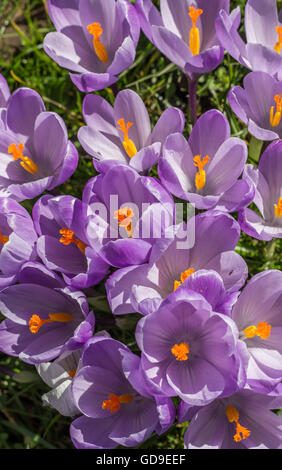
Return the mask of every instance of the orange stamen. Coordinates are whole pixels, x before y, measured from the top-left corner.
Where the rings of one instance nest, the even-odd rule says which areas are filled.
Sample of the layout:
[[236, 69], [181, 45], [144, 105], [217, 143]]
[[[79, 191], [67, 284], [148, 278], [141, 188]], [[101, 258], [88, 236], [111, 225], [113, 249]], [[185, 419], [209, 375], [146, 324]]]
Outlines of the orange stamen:
[[192, 27], [190, 31], [190, 35], [189, 46], [191, 51], [193, 55], [194, 56], [199, 54], [200, 46], [200, 41], [199, 30], [196, 26], [196, 23], [199, 17], [203, 12], [204, 11], [200, 9], [196, 9], [196, 8], [192, 6], [193, 7], [189, 7], [189, 15], [192, 21]]
[[132, 122], [127, 122], [126, 126], [123, 118], [117, 121], [118, 126], [119, 124], [119, 130], [123, 131], [124, 137], [123, 145], [129, 157], [131, 158], [137, 153], [137, 149], [134, 143], [128, 136], [128, 132], [130, 128], [133, 124]]
[[196, 187], [199, 191], [201, 189], [205, 186], [206, 180], [206, 174], [204, 169], [203, 169], [206, 164], [210, 161], [210, 158], [206, 155], [201, 161], [201, 155], [196, 155], [193, 160], [194, 164], [198, 169], [199, 170], [196, 174], [195, 179], [195, 183]]
[[67, 371], [67, 372], [72, 379], [73, 379], [76, 373], [76, 370], [78, 369], [73, 369], [69, 371]]
[[60, 231], [60, 234], [64, 235], [60, 238], [60, 242], [63, 244], [68, 246], [69, 245], [72, 243], [74, 243], [82, 253], [84, 256], [85, 254], [85, 250], [87, 246], [87, 245], [78, 239], [74, 237], [74, 232], [66, 228], [62, 228]]
[[133, 234], [132, 221], [131, 219], [134, 217], [134, 213], [132, 209], [126, 206], [122, 209], [115, 211], [114, 216], [115, 219], [118, 219], [118, 225], [125, 228], [127, 232], [129, 238], [132, 238]]
[[13, 155], [14, 160], [18, 160], [18, 159], [22, 160], [20, 163], [23, 168], [27, 171], [32, 174], [34, 174], [38, 172], [38, 168], [36, 164], [28, 157], [27, 156], [23, 156], [24, 145], [25, 144], [21, 143], [17, 146], [16, 144], [11, 144], [8, 148], [8, 153]]
[[115, 394], [108, 394], [109, 400], [104, 400], [102, 406], [103, 409], [106, 409], [112, 413], [117, 412], [120, 408], [120, 404], [125, 404], [129, 403], [133, 400], [133, 396], [128, 394], [123, 394], [119, 396]]
[[282, 197], [280, 197], [277, 206], [275, 203], [274, 205], [275, 209], [275, 213], [276, 217], [280, 218], [281, 216], [282, 218]]
[[188, 268], [188, 269], [181, 273], [180, 277], [181, 281], [174, 280], [174, 291], [192, 274], [195, 272], [193, 268]]
[[248, 327], [244, 330], [244, 333], [247, 338], [253, 338], [254, 336], [258, 336], [262, 339], [266, 339], [269, 338], [271, 330], [271, 325], [270, 325], [266, 322], [259, 322], [256, 328], [255, 324]]
[[242, 426], [239, 422], [239, 412], [234, 406], [230, 405], [226, 407], [226, 415], [230, 423], [235, 422], [236, 424], [236, 432], [234, 436], [234, 441], [238, 442], [250, 436], [251, 432], [246, 428]]
[[282, 28], [281, 26], [277, 26], [276, 29], [278, 36], [278, 42], [275, 44], [274, 49], [276, 52], [280, 54], [282, 45]]
[[49, 319], [42, 319], [37, 315], [36, 314], [32, 315], [32, 316], [29, 321], [29, 328], [32, 334], [33, 333], [37, 333], [41, 327], [42, 326], [46, 323], [49, 323], [54, 321], [61, 322], [67, 322], [72, 321], [72, 316], [71, 314], [63, 313], [57, 313], [53, 314], [49, 314]]
[[274, 96], [274, 100], [276, 103], [276, 110], [274, 114], [274, 106], [271, 107], [270, 112], [270, 123], [272, 127], [276, 127], [280, 124], [282, 113], [282, 97], [280, 94]]
[[87, 31], [88, 29], [89, 33], [93, 35], [93, 43], [94, 49], [98, 57], [101, 61], [105, 63], [108, 62], [108, 55], [105, 47], [101, 41], [100, 42], [100, 37], [103, 32], [103, 30], [101, 27], [100, 23], [92, 23], [87, 26]]
[[176, 344], [171, 348], [172, 355], [173, 354], [176, 358], [176, 360], [181, 361], [187, 360], [188, 358], [189, 351], [189, 347], [187, 343], [183, 342], [184, 343]]
[[0, 243], [4, 244], [8, 242], [9, 241], [9, 237], [1, 234], [1, 229], [0, 231]]

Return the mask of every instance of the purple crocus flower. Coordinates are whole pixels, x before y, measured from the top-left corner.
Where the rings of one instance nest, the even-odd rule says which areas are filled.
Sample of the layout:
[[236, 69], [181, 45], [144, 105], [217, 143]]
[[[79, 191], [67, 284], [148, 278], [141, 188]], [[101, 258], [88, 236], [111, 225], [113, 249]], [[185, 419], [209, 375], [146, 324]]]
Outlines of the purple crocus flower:
[[237, 86], [231, 89], [228, 95], [228, 100], [233, 111], [238, 117], [242, 121], [247, 125], [250, 133], [260, 140], [273, 140], [282, 138], [282, 123], [281, 119], [282, 113], [282, 81], [279, 81], [265, 72], [250, 72], [244, 79], [244, 88]]
[[6, 113], [7, 103], [10, 96], [10, 92], [9, 87], [3, 75], [1, 73], [0, 76], [0, 129], [2, 129], [6, 127]]
[[245, 376], [237, 349], [238, 337], [238, 331], [235, 324], [228, 316], [213, 312], [210, 305], [203, 296], [184, 287], [177, 290], [163, 301], [158, 310], [144, 317], [138, 322], [136, 330], [136, 339], [139, 347], [143, 353], [142, 364], [147, 377], [160, 392], [167, 396], [178, 396], [187, 403], [194, 406], [201, 406], [211, 402], [218, 397], [227, 396], [244, 386]]
[[[275, 414], [272, 410], [281, 408], [282, 404], [281, 396], [275, 398], [255, 393], [249, 390], [242, 390], [227, 398], [216, 399], [209, 405], [199, 408], [194, 415], [188, 427], [184, 437], [184, 444], [186, 449], [282, 449], [282, 422], [281, 417]], [[181, 423], [191, 419], [189, 409], [184, 402], [179, 407], [178, 418]]]
[[282, 321], [281, 314], [282, 292], [282, 272], [277, 270], [269, 270], [255, 275], [248, 283], [241, 293], [236, 303], [233, 307], [231, 316], [238, 328], [241, 340], [244, 346], [242, 349], [247, 373], [247, 381], [248, 387], [259, 393], [270, 393], [282, 380], [282, 348], [281, 341]]
[[244, 66], [254, 71], [263, 71], [282, 79], [282, 57], [281, 53], [282, 41], [281, 10], [278, 18], [277, 5], [276, 0], [248, 0], [245, 6], [245, 29], [247, 44], [243, 41], [238, 32], [241, 20], [241, 12], [239, 6], [232, 11], [230, 15], [224, 10], [220, 11], [219, 15], [216, 21], [216, 30], [218, 39], [222, 45], [234, 59]]
[[[0, 312], [7, 318], [0, 324], [0, 350], [8, 355], [17, 356], [25, 362], [33, 364], [49, 361], [57, 357], [65, 350], [71, 350], [80, 349], [87, 340], [92, 337], [94, 326], [94, 315], [89, 310], [85, 295], [81, 292], [63, 288], [46, 287], [39, 284], [27, 283], [6, 287], [0, 294]], [[46, 277], [47, 272], [41, 274]]]
[[140, 366], [140, 358], [134, 354], [123, 344], [111, 338], [96, 337], [89, 341], [85, 347], [82, 357], [82, 366], [73, 379], [72, 389], [76, 406], [83, 415], [72, 423], [70, 432], [72, 441], [77, 448], [106, 449], [114, 448], [120, 445], [129, 447], [138, 445], [145, 440], [155, 431], [160, 434], [168, 429], [173, 423], [175, 416], [174, 407], [170, 399], [152, 395], [146, 383], [143, 372]]
[[109, 266], [93, 249], [89, 247], [89, 242], [86, 234], [87, 216], [90, 208], [78, 199], [71, 196], [60, 196], [56, 197], [44, 196], [35, 203], [33, 210], [33, 217], [36, 229], [39, 235], [37, 246], [37, 253], [48, 268], [62, 273], [64, 280], [69, 285], [81, 289], [89, 287], [101, 281], [108, 272]]
[[45, 37], [43, 46], [46, 53], [59, 65], [77, 73], [70, 73], [70, 77], [74, 84], [83, 92], [90, 92], [103, 89], [116, 82], [120, 73], [128, 68], [134, 62], [140, 27], [137, 15], [133, 6], [126, 0], [70, 0], [48, 0], [47, 5], [50, 17], [57, 31], [49, 33]]
[[69, 351], [64, 351], [61, 355], [52, 362], [46, 362], [36, 365], [37, 372], [44, 381], [52, 390], [46, 393], [42, 397], [43, 405], [46, 405], [56, 409], [62, 416], [72, 416], [79, 415], [80, 412], [74, 403], [72, 392], [72, 381], [76, 373], [79, 371], [80, 367], [81, 350], [71, 352]]
[[[247, 266], [242, 257], [234, 251], [240, 235], [240, 227], [230, 215], [214, 211], [208, 211], [189, 220], [187, 225], [180, 227], [174, 238], [165, 243], [161, 252], [154, 247], [148, 264], [120, 269], [110, 276], [106, 283], [106, 287], [108, 298], [112, 311], [116, 314], [132, 313], [136, 311], [143, 314], [147, 314], [156, 310], [160, 304], [171, 292], [184, 286], [203, 294], [215, 311], [228, 314], [232, 305], [238, 296], [238, 291], [245, 281], [248, 273]], [[194, 232], [195, 241], [193, 246], [179, 246], [185, 235], [190, 240]]]
[[25, 262], [30, 260], [34, 260], [37, 258], [35, 245], [37, 238], [32, 219], [27, 211], [17, 202], [9, 198], [1, 197], [0, 200], [0, 290], [18, 281], [19, 273], [20, 269]]
[[244, 179], [254, 186], [255, 190], [254, 203], [260, 212], [258, 213], [248, 208], [243, 209], [239, 214], [239, 222], [243, 231], [249, 235], [258, 239], [268, 241], [274, 238], [282, 238], [282, 183], [281, 179], [282, 169], [282, 141], [279, 140], [270, 144], [262, 155], [257, 169], [252, 165], [247, 165], [244, 172]]
[[221, 62], [223, 58], [224, 50], [217, 39], [215, 27], [215, 21], [220, 10], [222, 9], [228, 13], [229, 11], [229, 0], [180, 0], [160, 0], [161, 14], [150, 0], [137, 0], [136, 7], [139, 16], [141, 27], [144, 33], [155, 46], [193, 80], [201, 74], [214, 70]]
[[142, 100], [137, 93], [131, 90], [124, 90], [118, 93], [113, 107], [100, 96], [91, 94], [86, 96], [83, 103], [83, 113], [87, 126], [80, 128], [78, 134], [79, 140], [84, 149], [98, 161], [111, 161], [114, 166], [117, 161], [127, 163], [139, 172], [149, 172], [152, 166], [156, 164], [159, 158], [162, 145], [168, 135], [175, 132], [182, 133], [185, 121], [182, 111], [173, 107], [165, 110], [158, 121], [153, 131], [151, 131], [150, 118]]
[[66, 126], [60, 116], [52, 112], [46, 112], [44, 104], [40, 96], [35, 91], [28, 88], [19, 88], [10, 97], [7, 104], [6, 117], [6, 130], [0, 130], [0, 194], [9, 196], [19, 201], [33, 198], [41, 194], [46, 189], [51, 190], [62, 183], [71, 176], [77, 167], [78, 159], [77, 150], [68, 138]]
[[216, 110], [210, 110], [201, 116], [196, 123], [187, 142], [181, 134], [177, 133], [168, 137], [164, 145], [162, 157], [159, 161], [159, 175], [162, 183], [171, 193], [194, 204], [197, 209], [211, 209], [216, 207], [221, 210], [233, 212], [249, 204], [253, 198], [253, 187], [248, 184], [246, 180], [237, 180], [242, 172], [248, 154], [246, 144], [239, 138], [230, 137], [230, 126], [224, 115]]
[[103, 168], [107, 171], [88, 181], [84, 191], [83, 201], [90, 206], [93, 214], [89, 219], [87, 230], [87, 236], [90, 244], [106, 262], [116, 267], [125, 267], [144, 263], [148, 260], [153, 245], [161, 238], [166, 236], [166, 232], [173, 223], [174, 213], [174, 203], [172, 198], [156, 179], [146, 176], [140, 176], [136, 171], [126, 164], [117, 164], [107, 169]]

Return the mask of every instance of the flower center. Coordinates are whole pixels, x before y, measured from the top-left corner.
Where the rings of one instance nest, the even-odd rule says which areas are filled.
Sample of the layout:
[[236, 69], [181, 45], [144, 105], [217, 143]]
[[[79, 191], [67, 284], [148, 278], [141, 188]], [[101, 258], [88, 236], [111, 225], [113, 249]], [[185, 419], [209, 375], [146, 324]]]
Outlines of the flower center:
[[106, 409], [112, 413], [117, 412], [120, 408], [120, 404], [124, 403], [125, 404], [129, 403], [133, 400], [133, 396], [128, 394], [123, 394], [119, 396], [116, 396], [118, 395], [112, 393], [108, 395], [109, 400], [104, 400], [102, 406], [103, 409]]
[[188, 268], [188, 269], [181, 273], [180, 277], [180, 281], [175, 280], [174, 283], [174, 291], [192, 274], [195, 272], [193, 268]]
[[275, 203], [274, 205], [275, 209], [275, 213], [276, 217], [280, 218], [281, 216], [282, 218], [282, 197], [280, 197], [277, 206]]
[[125, 228], [127, 232], [129, 238], [132, 238], [133, 234], [132, 220], [131, 220], [134, 215], [133, 209], [126, 207], [123, 208], [116, 211], [115, 210], [114, 217], [116, 219], [118, 219], [118, 225]]
[[36, 164], [28, 157], [27, 156], [23, 156], [22, 152], [24, 148], [24, 145], [25, 144], [21, 143], [17, 146], [16, 144], [11, 144], [8, 148], [8, 153], [13, 155], [14, 160], [18, 160], [18, 159], [22, 160], [20, 163], [23, 168], [27, 171], [32, 174], [34, 174], [38, 172], [38, 168]]
[[72, 379], [73, 379], [76, 373], [76, 369], [71, 369], [73, 370], [67, 371], [67, 372]]
[[63, 313], [55, 313], [53, 314], [49, 314], [49, 319], [42, 319], [37, 315], [36, 314], [31, 317], [29, 321], [29, 328], [31, 332], [35, 334], [39, 331], [40, 327], [46, 323], [55, 322], [53, 321], [60, 322], [67, 322], [72, 321], [72, 316], [71, 314]]
[[180, 361], [184, 361], [188, 359], [189, 349], [189, 347], [187, 343], [185, 342], [183, 342], [179, 344], [175, 344], [171, 349], [172, 354], [176, 357], [176, 360]]
[[9, 241], [9, 237], [1, 234], [1, 229], [0, 231], [0, 243], [4, 244], [8, 242]]
[[251, 325], [244, 330], [244, 333], [247, 338], [253, 338], [254, 336], [258, 336], [262, 339], [266, 339], [269, 338], [271, 330], [271, 325], [270, 325], [266, 322], [261, 322], [256, 325], [258, 326], [252, 325]]
[[108, 55], [105, 47], [101, 41], [100, 42], [100, 37], [103, 32], [103, 30], [101, 27], [100, 23], [92, 23], [87, 26], [87, 31], [88, 29], [89, 33], [93, 35], [93, 43], [94, 49], [98, 57], [101, 61], [105, 63], [108, 62]]
[[234, 436], [234, 441], [238, 442], [250, 436], [251, 432], [246, 428], [242, 426], [239, 422], [239, 412], [234, 406], [230, 405], [228, 406], [227, 406], [225, 411], [229, 422], [231, 423], [234, 422], [236, 423], [236, 432]]
[[129, 139], [128, 134], [129, 128], [134, 124], [131, 122], [127, 122], [126, 126], [123, 118], [117, 121], [118, 126], [119, 124], [119, 130], [123, 131], [124, 137], [123, 146], [128, 156], [131, 158], [138, 152], [134, 143], [131, 139]]
[[275, 44], [274, 49], [276, 52], [280, 54], [281, 49], [282, 45], [282, 28], [281, 26], [277, 26], [276, 29], [278, 36], [278, 42]]
[[276, 127], [280, 124], [282, 111], [282, 97], [280, 94], [274, 96], [274, 100], [276, 103], [276, 110], [274, 114], [274, 106], [271, 107], [270, 112], [270, 123], [272, 127]]
[[193, 55], [194, 56], [199, 54], [200, 46], [200, 39], [199, 30], [196, 26], [196, 23], [199, 17], [203, 12], [204, 11], [200, 9], [196, 9], [196, 8], [192, 6], [190, 7], [189, 8], [189, 15], [192, 21], [192, 28], [190, 29], [190, 33], [189, 46], [191, 51]]
[[62, 228], [59, 233], [63, 235], [60, 239], [59, 241], [63, 244], [65, 245], [69, 245], [72, 243], [74, 243], [82, 253], [84, 256], [85, 254], [85, 250], [87, 246], [87, 245], [78, 239], [74, 237], [74, 232], [66, 228]]
[[201, 161], [201, 155], [196, 155], [193, 160], [194, 164], [198, 169], [199, 170], [196, 174], [195, 179], [195, 183], [196, 187], [199, 191], [201, 189], [205, 186], [206, 180], [206, 174], [204, 169], [203, 169], [206, 164], [210, 161], [210, 158], [206, 155]]

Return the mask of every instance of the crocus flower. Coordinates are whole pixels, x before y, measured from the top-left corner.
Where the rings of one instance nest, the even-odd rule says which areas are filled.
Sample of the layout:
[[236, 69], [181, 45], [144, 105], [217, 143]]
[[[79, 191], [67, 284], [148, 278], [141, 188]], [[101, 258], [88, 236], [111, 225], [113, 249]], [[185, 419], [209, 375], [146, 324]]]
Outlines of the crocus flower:
[[90, 92], [102, 89], [111, 85], [118, 80], [118, 75], [129, 67], [134, 62], [140, 27], [137, 15], [133, 6], [126, 0], [71, 0], [64, 0], [59, 2], [55, 0], [48, 0], [47, 5], [50, 17], [57, 31], [49, 33], [45, 37], [43, 46], [46, 53], [59, 65], [76, 73], [70, 73], [70, 77], [74, 84], [83, 92]]
[[231, 89], [228, 95], [228, 100], [233, 111], [248, 127], [249, 132], [258, 139], [263, 140], [274, 140], [282, 137], [282, 124], [281, 120], [282, 112], [282, 81], [279, 81], [265, 72], [250, 72], [244, 79], [244, 88], [237, 86]]
[[80, 349], [87, 340], [92, 337], [94, 326], [94, 313], [89, 311], [85, 295], [81, 292], [63, 288], [46, 287], [39, 284], [27, 283], [6, 287], [0, 294], [0, 312], [7, 318], [0, 324], [0, 350], [8, 355], [17, 356], [24, 361], [33, 364], [50, 361], [60, 355], [65, 350], [71, 350]]
[[6, 109], [8, 100], [10, 96], [10, 91], [7, 83], [3, 75], [1, 73], [0, 75], [0, 129], [1, 129], [5, 128], [6, 124]]
[[141, 27], [144, 33], [154, 45], [186, 74], [192, 79], [204, 73], [214, 70], [221, 62], [223, 58], [224, 50], [217, 39], [215, 27], [215, 21], [220, 10], [223, 9], [227, 14], [229, 11], [229, 0], [180, 0], [161, 0], [161, 14], [150, 0], [137, 0], [136, 7], [139, 17]]
[[80, 368], [81, 349], [73, 352], [67, 351], [64, 352], [52, 362], [46, 362], [36, 365], [37, 372], [44, 381], [52, 390], [44, 394], [42, 398], [43, 405], [46, 405], [56, 409], [62, 416], [72, 416], [79, 415], [80, 412], [74, 403], [72, 392], [72, 380]]
[[75, 375], [72, 386], [75, 404], [83, 415], [72, 422], [70, 433], [72, 441], [77, 448], [106, 449], [114, 448], [120, 445], [129, 447], [138, 445], [145, 440], [155, 431], [160, 434], [166, 430], [172, 425], [175, 415], [174, 407], [170, 399], [152, 395], [146, 383], [143, 372], [140, 366], [140, 358], [134, 354], [123, 344], [111, 338], [96, 338], [90, 340], [85, 347], [82, 357], [81, 370]]
[[274, 238], [282, 238], [282, 183], [281, 179], [282, 169], [282, 141], [279, 140], [270, 144], [262, 155], [257, 169], [252, 165], [247, 165], [244, 172], [244, 179], [254, 186], [255, 190], [254, 203], [260, 212], [258, 213], [248, 208], [243, 209], [239, 214], [239, 220], [242, 230], [251, 236], [263, 240], [268, 241]]
[[150, 118], [141, 98], [133, 90], [124, 90], [118, 93], [113, 107], [101, 97], [93, 94], [86, 96], [83, 103], [83, 113], [87, 126], [80, 128], [78, 134], [79, 141], [86, 151], [98, 161], [112, 161], [113, 165], [117, 162], [127, 163], [139, 172], [149, 172], [152, 166], [156, 164], [159, 158], [162, 144], [170, 133], [178, 132], [182, 133], [185, 121], [182, 111], [173, 107], [165, 110], [158, 121], [153, 131], [151, 131]]
[[87, 236], [90, 244], [106, 262], [116, 267], [123, 267], [140, 264], [148, 261], [152, 246], [161, 238], [165, 236], [166, 232], [173, 223], [174, 213], [174, 203], [172, 198], [156, 179], [146, 176], [140, 176], [136, 171], [126, 164], [116, 164], [88, 182], [84, 190], [83, 201], [90, 206], [93, 214], [89, 216], [89, 220], [87, 228]]
[[137, 343], [143, 354], [142, 363], [145, 372], [149, 380], [166, 396], [178, 396], [187, 403], [194, 406], [201, 406], [209, 403], [221, 396], [227, 396], [244, 386], [245, 379], [240, 357], [237, 350], [238, 336], [238, 331], [235, 324], [228, 316], [213, 312], [211, 306], [202, 295], [183, 287], [177, 290], [162, 302], [158, 310], [141, 318], [137, 325], [136, 332]]
[[7, 103], [6, 118], [6, 130], [0, 130], [0, 194], [9, 196], [19, 201], [33, 198], [41, 194], [46, 189], [50, 190], [61, 184], [72, 175], [76, 168], [78, 161], [78, 154], [73, 144], [69, 141], [66, 127], [60, 116], [52, 112], [46, 112], [44, 104], [40, 96], [35, 91], [28, 88], [20, 88], [12, 94]]
[[245, 6], [245, 31], [247, 44], [243, 41], [238, 32], [241, 19], [241, 12], [239, 6], [232, 11], [230, 15], [224, 10], [220, 11], [219, 15], [216, 21], [216, 30], [218, 39], [222, 45], [234, 59], [244, 66], [254, 71], [263, 71], [282, 79], [282, 58], [281, 54], [282, 38], [281, 11], [278, 18], [277, 5], [276, 0], [248, 0]]
[[216, 110], [210, 110], [201, 116], [196, 123], [187, 142], [181, 134], [177, 133], [168, 137], [164, 145], [162, 157], [159, 161], [159, 175], [162, 183], [171, 193], [194, 204], [197, 209], [211, 209], [216, 207], [221, 210], [233, 212], [249, 204], [253, 198], [253, 187], [244, 180], [238, 180], [243, 170], [248, 154], [246, 144], [239, 138], [230, 137], [230, 126], [224, 115]]
[[20, 269], [25, 262], [31, 260], [35, 260], [37, 257], [35, 244], [37, 239], [37, 235], [31, 218], [28, 212], [18, 203], [10, 198], [0, 197], [0, 290], [9, 285], [17, 283]]
[[69, 285], [80, 289], [89, 287], [101, 281], [108, 272], [109, 266], [89, 245], [86, 233], [87, 218], [89, 207], [78, 199], [71, 196], [60, 196], [56, 197], [44, 196], [35, 203], [33, 210], [33, 216], [36, 229], [39, 235], [37, 246], [37, 250], [38, 254], [46, 266], [50, 269], [57, 271], [63, 275], [65, 282]]
[[[211, 404], [198, 409], [191, 421], [184, 436], [184, 444], [186, 449], [282, 449], [282, 422], [281, 417], [269, 410], [281, 408], [282, 404], [281, 396], [276, 398], [262, 395], [248, 390], [242, 390], [227, 398], [222, 398], [214, 400]], [[187, 404], [181, 404], [178, 414], [178, 418], [180, 422], [185, 422], [189, 416], [189, 408], [187, 414]]]
[[232, 310], [231, 316], [237, 326], [240, 335], [240, 339], [244, 345], [243, 353], [246, 365], [248, 387], [259, 393], [270, 393], [282, 380], [282, 348], [281, 341], [282, 321], [281, 314], [282, 292], [282, 272], [277, 270], [269, 270], [255, 275], [248, 283], [241, 293], [237, 301]]
[[[167, 241], [160, 253], [153, 248], [149, 263], [143, 265], [120, 269], [111, 275], [106, 282], [106, 287], [108, 298], [112, 311], [116, 314], [132, 313], [136, 311], [143, 314], [151, 313], [158, 308], [162, 300], [175, 290], [185, 286], [202, 294], [212, 306], [215, 311], [227, 314], [237, 297], [237, 292], [244, 283], [248, 274], [247, 266], [243, 258], [234, 251], [240, 235], [240, 227], [230, 215], [214, 211], [208, 211], [190, 219], [187, 224], [180, 227], [174, 238]], [[193, 246], [184, 247], [183, 238], [192, 239], [194, 234], [195, 241]]]

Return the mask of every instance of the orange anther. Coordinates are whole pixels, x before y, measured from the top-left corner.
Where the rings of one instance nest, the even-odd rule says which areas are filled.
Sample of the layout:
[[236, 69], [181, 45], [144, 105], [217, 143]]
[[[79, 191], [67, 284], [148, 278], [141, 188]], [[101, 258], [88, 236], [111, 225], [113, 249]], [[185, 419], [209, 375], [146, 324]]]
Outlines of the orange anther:
[[174, 291], [192, 274], [195, 272], [193, 268], [188, 268], [188, 269], [181, 273], [180, 277], [181, 281], [182, 282], [180, 282], [176, 280], [174, 282]]
[[16, 144], [11, 144], [8, 148], [8, 153], [13, 155], [14, 160], [18, 160], [18, 159], [22, 160], [20, 163], [23, 168], [27, 171], [32, 174], [34, 174], [38, 172], [38, 168], [36, 164], [28, 157], [27, 156], [23, 156], [24, 145], [25, 144], [21, 143], [17, 146]]
[[100, 37], [103, 32], [103, 30], [100, 24], [101, 23], [92, 23], [87, 26], [87, 31], [88, 29], [89, 33], [93, 35], [93, 43], [94, 49], [98, 57], [101, 61], [105, 63], [108, 62], [108, 55], [105, 47], [101, 41], [100, 42]]
[[254, 336], [258, 336], [262, 339], [267, 339], [270, 335], [271, 329], [271, 325], [270, 325], [266, 322], [262, 322], [258, 323], [257, 328], [255, 325], [251, 325], [244, 330], [244, 333], [247, 338], [253, 338]]
[[122, 208], [116, 211], [115, 210], [114, 217], [116, 219], [118, 219], [118, 225], [125, 228], [127, 232], [129, 238], [132, 238], [133, 232], [132, 224], [132, 220], [130, 220], [134, 217], [134, 213], [132, 209], [127, 207]]
[[281, 216], [282, 218], [282, 197], [280, 197], [277, 206], [276, 204], [274, 205], [275, 209], [275, 213], [276, 217], [280, 218]]
[[195, 55], [199, 54], [200, 46], [200, 39], [199, 30], [196, 26], [196, 23], [199, 17], [203, 12], [204, 11], [200, 9], [196, 9], [196, 8], [192, 6], [190, 7], [189, 8], [189, 15], [192, 21], [192, 27], [190, 30], [190, 35], [189, 46], [191, 51], [193, 55]]
[[126, 126], [123, 118], [122, 118], [117, 121], [117, 123], [119, 126], [119, 130], [123, 131], [124, 137], [123, 145], [129, 157], [131, 158], [137, 153], [137, 149], [134, 143], [128, 136], [128, 132], [130, 128], [133, 124], [132, 122], [127, 122]]
[[119, 396], [115, 394], [108, 394], [109, 400], [104, 400], [102, 404], [102, 409], [106, 409], [112, 413], [117, 412], [120, 408], [120, 404], [125, 404], [129, 403], [133, 400], [133, 396], [128, 394], [123, 394]]
[[243, 439], [247, 438], [252, 433], [248, 429], [242, 426], [239, 422], [239, 412], [234, 406], [230, 405], [228, 406], [227, 406], [225, 411], [229, 422], [231, 423], [234, 422], [236, 423], [236, 432], [234, 436], [234, 441], [239, 442]]
[[187, 360], [188, 358], [189, 351], [189, 347], [187, 343], [183, 342], [179, 344], [175, 344], [171, 349], [172, 354], [176, 357], [176, 360], [181, 361]]
[[74, 237], [74, 232], [71, 230], [64, 227], [60, 230], [60, 234], [63, 235], [60, 239], [59, 241], [63, 244], [67, 246], [71, 244], [72, 243], [74, 243], [82, 253], [83, 254], [85, 255], [85, 250], [87, 246], [85, 243]]
[[278, 36], [278, 40], [274, 47], [274, 49], [276, 52], [280, 54], [282, 45], [282, 28], [281, 26], [277, 26], [276, 29]]
[[274, 96], [274, 100], [276, 104], [276, 110], [274, 113], [274, 106], [271, 107], [270, 112], [270, 123], [272, 127], [276, 127], [280, 124], [282, 113], [282, 96], [279, 94], [278, 94]]
[[0, 243], [4, 244], [8, 242], [9, 241], [9, 237], [1, 234], [1, 229], [0, 231]]
[[29, 328], [31, 332], [32, 333], [37, 333], [42, 325], [55, 321], [60, 322], [67, 322], [72, 321], [72, 316], [71, 314], [63, 313], [57, 313], [53, 314], [49, 314], [49, 318], [47, 319], [42, 319], [37, 315], [36, 314], [32, 315], [32, 316], [29, 321]]
[[206, 174], [204, 169], [203, 169], [206, 164], [210, 161], [210, 158], [206, 155], [201, 161], [201, 155], [196, 155], [193, 159], [194, 164], [198, 169], [199, 170], [196, 174], [195, 179], [195, 183], [196, 187], [199, 191], [201, 189], [205, 186], [206, 180]]

